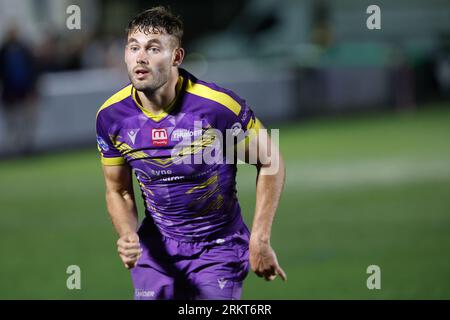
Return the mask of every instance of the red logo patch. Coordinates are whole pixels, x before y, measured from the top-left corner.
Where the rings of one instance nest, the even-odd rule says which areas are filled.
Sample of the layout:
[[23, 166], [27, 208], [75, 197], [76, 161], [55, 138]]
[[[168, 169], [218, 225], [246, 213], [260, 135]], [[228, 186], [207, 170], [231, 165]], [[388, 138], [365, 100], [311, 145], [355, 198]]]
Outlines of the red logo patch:
[[152, 129], [151, 134], [152, 145], [157, 146], [164, 146], [168, 144], [168, 135], [167, 130], [166, 128], [163, 128], [159, 129]]

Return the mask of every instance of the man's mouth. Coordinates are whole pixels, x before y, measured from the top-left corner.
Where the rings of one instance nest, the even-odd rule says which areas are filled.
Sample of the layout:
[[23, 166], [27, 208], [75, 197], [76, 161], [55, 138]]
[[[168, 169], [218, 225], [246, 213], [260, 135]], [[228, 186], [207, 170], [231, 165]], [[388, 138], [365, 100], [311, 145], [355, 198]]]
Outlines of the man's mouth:
[[150, 73], [149, 70], [141, 68], [139, 68], [135, 70], [136, 77], [139, 79], [142, 78], [144, 78]]

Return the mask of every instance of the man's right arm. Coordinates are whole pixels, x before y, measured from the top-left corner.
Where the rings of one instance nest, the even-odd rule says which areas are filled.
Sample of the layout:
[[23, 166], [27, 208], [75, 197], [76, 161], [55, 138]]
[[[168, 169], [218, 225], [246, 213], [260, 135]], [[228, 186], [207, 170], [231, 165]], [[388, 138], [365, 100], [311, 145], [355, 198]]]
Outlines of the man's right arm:
[[119, 254], [126, 268], [133, 268], [140, 257], [142, 251], [139, 244], [139, 238], [137, 234], [138, 218], [133, 189], [131, 170], [128, 164], [111, 166], [107, 165], [103, 165], [103, 172], [105, 180], [106, 190], [106, 203], [108, 212], [115, 229], [119, 236], [117, 243]]

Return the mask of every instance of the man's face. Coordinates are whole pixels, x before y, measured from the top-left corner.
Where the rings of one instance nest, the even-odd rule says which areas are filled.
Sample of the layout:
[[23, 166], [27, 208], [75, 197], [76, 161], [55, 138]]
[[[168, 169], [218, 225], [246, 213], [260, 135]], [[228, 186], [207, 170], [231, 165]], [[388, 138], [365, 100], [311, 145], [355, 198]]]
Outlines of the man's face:
[[136, 29], [129, 33], [125, 50], [125, 60], [130, 80], [135, 88], [140, 91], [155, 91], [165, 84], [169, 80], [171, 69], [174, 64], [175, 53], [176, 49], [175, 40], [172, 36], [165, 33], [152, 33], [146, 34]]

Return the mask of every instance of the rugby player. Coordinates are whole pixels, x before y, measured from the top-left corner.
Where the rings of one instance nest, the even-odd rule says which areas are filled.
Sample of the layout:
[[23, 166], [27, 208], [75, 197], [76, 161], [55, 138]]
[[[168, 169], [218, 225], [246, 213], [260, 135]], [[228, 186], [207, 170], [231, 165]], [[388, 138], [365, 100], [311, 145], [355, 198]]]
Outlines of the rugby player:
[[[215, 84], [202, 81], [181, 67], [185, 53], [181, 45], [183, 30], [183, 22], [167, 8], [160, 6], [142, 12], [132, 19], [128, 25], [125, 61], [131, 83], [112, 95], [99, 109], [96, 120], [97, 140], [106, 186], [106, 202], [108, 211], [119, 238], [117, 242], [118, 253], [125, 267], [130, 269], [135, 299], [240, 299], [243, 281], [251, 270], [268, 281], [274, 280], [278, 274], [285, 281], [287, 276], [280, 266], [270, 242], [272, 225], [285, 179], [285, 168], [280, 153], [247, 103], [233, 92]], [[255, 165], [257, 172], [255, 211], [251, 233], [243, 221], [236, 191], [237, 161], [196, 162], [191, 160], [221, 139], [225, 140], [232, 133], [234, 144], [243, 147], [246, 155], [252, 154], [251, 145], [256, 146]], [[133, 189], [133, 173], [139, 184], [145, 207], [145, 218], [139, 223]], [[220, 159], [231, 158], [223, 149], [216, 151]], [[247, 135], [251, 131], [257, 131], [255, 135]]]

